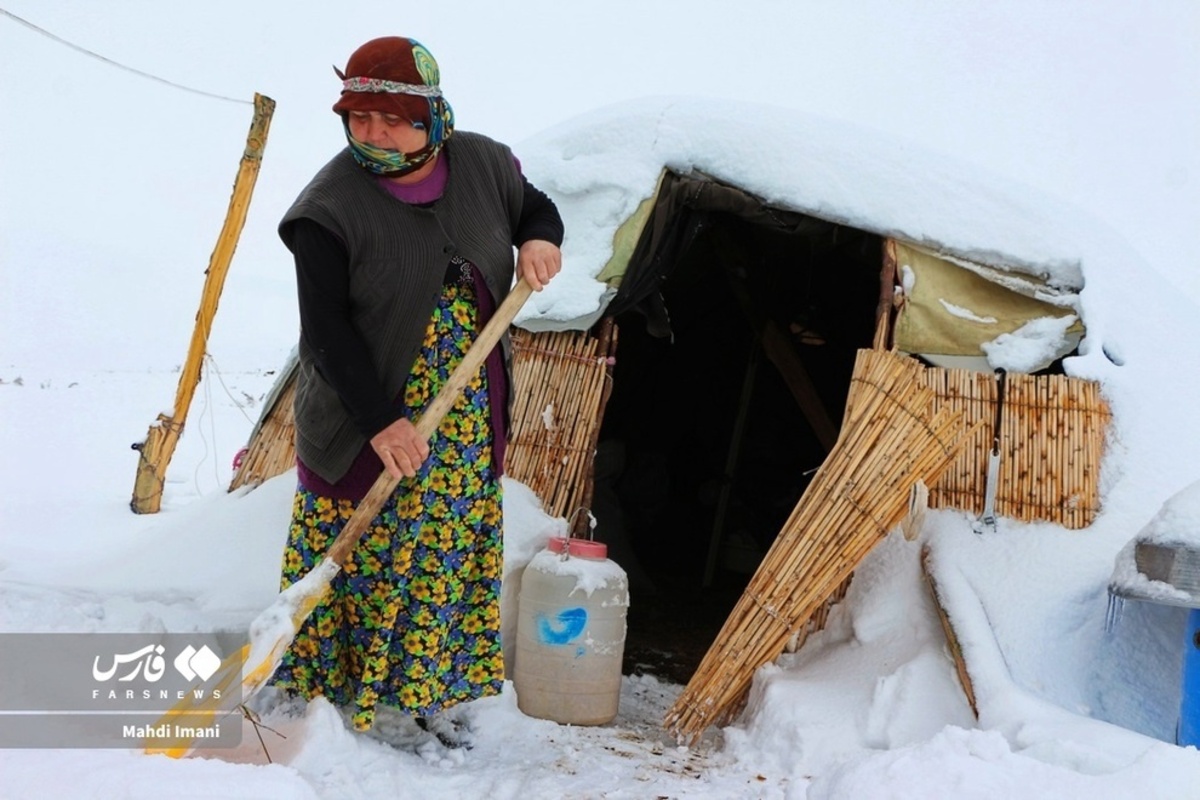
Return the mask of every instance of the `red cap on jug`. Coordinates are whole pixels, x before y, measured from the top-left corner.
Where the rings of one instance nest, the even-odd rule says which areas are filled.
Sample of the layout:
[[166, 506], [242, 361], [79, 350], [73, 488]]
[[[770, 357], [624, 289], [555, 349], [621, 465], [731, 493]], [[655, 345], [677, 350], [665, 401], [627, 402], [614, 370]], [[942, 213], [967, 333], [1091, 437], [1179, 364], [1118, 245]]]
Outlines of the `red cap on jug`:
[[607, 545], [601, 542], [580, 538], [552, 537], [547, 544], [547, 549], [554, 553], [562, 553], [566, 551], [572, 556], [584, 558], [602, 560], [607, 558]]

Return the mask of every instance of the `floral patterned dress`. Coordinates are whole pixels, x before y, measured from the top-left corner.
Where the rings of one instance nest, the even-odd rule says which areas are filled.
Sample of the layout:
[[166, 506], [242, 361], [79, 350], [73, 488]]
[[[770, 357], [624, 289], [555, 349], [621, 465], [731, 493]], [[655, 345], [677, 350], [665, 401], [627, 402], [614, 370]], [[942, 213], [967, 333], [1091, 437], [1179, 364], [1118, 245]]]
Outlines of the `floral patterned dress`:
[[[494, 460], [486, 367], [473, 378], [430, 442], [430, 456], [413, 479], [404, 479], [363, 536], [351, 559], [333, 581], [330, 596], [303, 624], [272, 681], [309, 699], [321, 694], [337, 705], [353, 708], [353, 724], [358, 731], [371, 728], [377, 704], [392, 706], [414, 716], [427, 716], [454, 704], [500, 692], [504, 676], [499, 631], [499, 605], [502, 558], [500, 483]], [[465, 280], [447, 283], [405, 388], [404, 401], [410, 418], [416, 417], [437, 392], [477, 335], [475, 287]], [[355, 502], [319, 496], [302, 488], [297, 491], [280, 584], [286, 589], [316, 565], [353, 513]]]

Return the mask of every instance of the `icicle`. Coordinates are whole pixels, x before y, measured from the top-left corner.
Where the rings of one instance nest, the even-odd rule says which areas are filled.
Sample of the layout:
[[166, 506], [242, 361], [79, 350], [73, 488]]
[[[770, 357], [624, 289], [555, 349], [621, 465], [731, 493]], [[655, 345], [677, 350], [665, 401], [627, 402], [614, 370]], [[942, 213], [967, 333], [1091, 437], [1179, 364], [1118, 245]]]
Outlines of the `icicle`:
[[1105, 632], [1109, 634], [1113, 632], [1122, 615], [1125, 599], [1110, 589], [1108, 595], [1108, 602], [1105, 620]]

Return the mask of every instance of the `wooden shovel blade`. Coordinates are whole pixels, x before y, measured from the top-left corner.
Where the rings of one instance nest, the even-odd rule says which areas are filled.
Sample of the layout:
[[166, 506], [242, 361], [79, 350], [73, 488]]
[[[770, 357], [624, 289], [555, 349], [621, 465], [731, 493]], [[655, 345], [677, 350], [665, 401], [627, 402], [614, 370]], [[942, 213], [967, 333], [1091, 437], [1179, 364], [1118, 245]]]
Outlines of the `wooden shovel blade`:
[[[223, 660], [214, 677], [215, 683], [205, 682], [203, 691], [199, 685], [190, 691], [155, 723], [155, 728], [160, 730], [165, 723], [170, 731], [190, 731], [200, 727], [207, 727], [219, 722], [221, 718], [234, 711], [240, 701], [232, 690], [242, 675], [242, 666], [249, 653], [251, 645], [247, 644]], [[164, 754], [174, 758], [186, 756], [192, 749], [196, 740], [192, 735], [157, 738], [144, 747], [147, 754]]]

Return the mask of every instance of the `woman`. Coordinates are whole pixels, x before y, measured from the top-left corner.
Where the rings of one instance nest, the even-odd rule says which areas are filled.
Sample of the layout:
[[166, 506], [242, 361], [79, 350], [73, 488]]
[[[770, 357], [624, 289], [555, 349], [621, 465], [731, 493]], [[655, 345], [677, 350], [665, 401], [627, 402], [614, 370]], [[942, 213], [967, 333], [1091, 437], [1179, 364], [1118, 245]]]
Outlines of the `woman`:
[[513, 245], [518, 247], [516, 270], [537, 291], [561, 269], [562, 222], [551, 200], [525, 181], [509, 148], [478, 134], [454, 131], [452, 110], [440, 92], [438, 67], [428, 50], [410, 38], [388, 37], [368, 41], [350, 56], [334, 111], [342, 117], [348, 145], [313, 178], [281, 221], [280, 235], [295, 257], [301, 322], [300, 367], [295, 405], [298, 482], [281, 581], [285, 589], [316, 565], [383, 468], [402, 480], [333, 584], [330, 598], [305, 621], [272, 681], [308, 700], [320, 694], [344, 709], [358, 731], [372, 728], [377, 706], [396, 709], [419, 722], [458, 703], [500, 692], [504, 676], [499, 635], [499, 607], [502, 548], [500, 479], [506, 427], [508, 377], [503, 353], [493, 352], [429, 442], [421, 440], [411, 422], [431, 400], [513, 282]]

